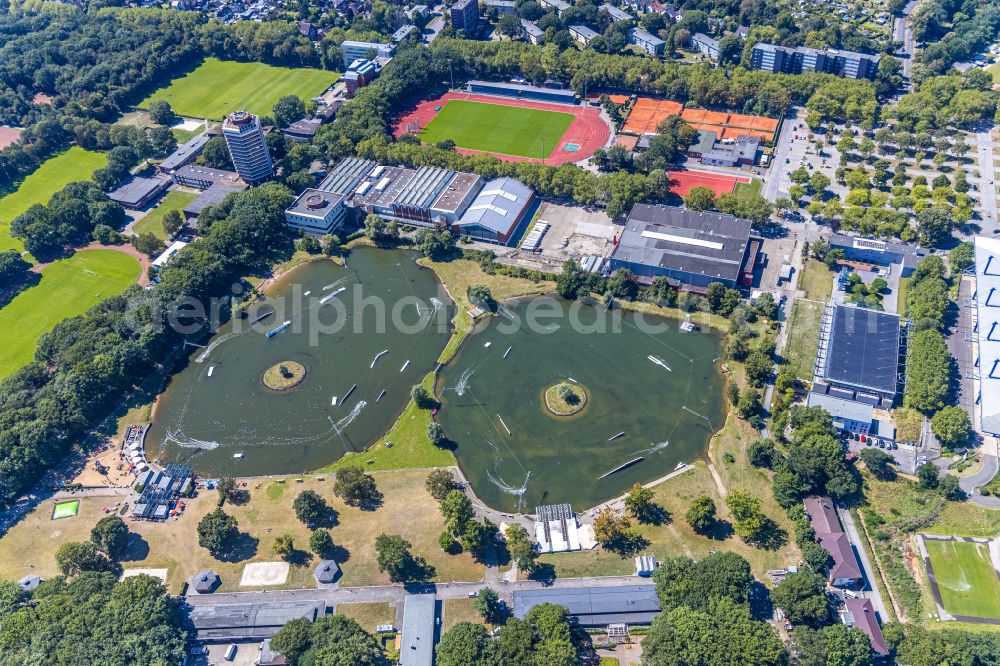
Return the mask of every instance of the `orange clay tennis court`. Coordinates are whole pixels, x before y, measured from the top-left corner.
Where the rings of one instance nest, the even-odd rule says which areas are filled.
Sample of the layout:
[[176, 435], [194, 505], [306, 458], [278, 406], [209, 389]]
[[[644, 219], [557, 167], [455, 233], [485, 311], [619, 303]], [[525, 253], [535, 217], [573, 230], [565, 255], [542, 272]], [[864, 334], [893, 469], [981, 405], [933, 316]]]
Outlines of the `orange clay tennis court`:
[[751, 178], [712, 172], [684, 169], [686, 170], [672, 170], [668, 172], [670, 183], [669, 188], [671, 193], [682, 197], [688, 194], [693, 187], [706, 187], [712, 190], [716, 196], [732, 193], [738, 183], [749, 183]]
[[684, 109], [682, 105], [675, 101], [639, 97], [634, 105], [622, 129], [623, 132], [639, 135], [655, 133], [660, 122], [673, 115], [678, 115], [695, 129], [716, 132], [721, 140], [740, 136], [755, 136], [765, 141], [773, 141], [779, 123], [777, 119], [765, 117], [736, 114], [700, 109]]

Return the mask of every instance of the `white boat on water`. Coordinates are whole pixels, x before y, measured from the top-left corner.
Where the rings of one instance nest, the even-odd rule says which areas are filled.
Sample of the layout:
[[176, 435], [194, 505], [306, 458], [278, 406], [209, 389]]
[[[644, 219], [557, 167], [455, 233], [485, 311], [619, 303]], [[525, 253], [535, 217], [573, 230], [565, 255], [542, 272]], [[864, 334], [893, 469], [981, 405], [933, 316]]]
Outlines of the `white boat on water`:
[[207, 375], [207, 377], [212, 377], [215, 369], [215, 366], [211, 366], [208, 370]]
[[232, 457], [236, 459], [241, 459], [244, 457], [244, 453], [242, 452], [238, 452], [240, 453], [234, 453]]

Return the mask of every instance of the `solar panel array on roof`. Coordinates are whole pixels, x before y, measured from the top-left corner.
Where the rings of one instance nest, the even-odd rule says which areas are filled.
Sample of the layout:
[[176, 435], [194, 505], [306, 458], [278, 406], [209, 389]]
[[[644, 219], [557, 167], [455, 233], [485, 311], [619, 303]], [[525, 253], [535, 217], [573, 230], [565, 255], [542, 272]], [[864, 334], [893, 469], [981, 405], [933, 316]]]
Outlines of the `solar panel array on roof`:
[[900, 319], [899, 315], [850, 306], [840, 305], [834, 309], [827, 360], [824, 375], [826, 379], [860, 388], [872, 389], [891, 394], [896, 392], [899, 363]]
[[348, 194], [366, 177], [376, 168], [376, 163], [370, 160], [352, 157], [345, 159], [338, 163], [317, 189], [338, 194]]

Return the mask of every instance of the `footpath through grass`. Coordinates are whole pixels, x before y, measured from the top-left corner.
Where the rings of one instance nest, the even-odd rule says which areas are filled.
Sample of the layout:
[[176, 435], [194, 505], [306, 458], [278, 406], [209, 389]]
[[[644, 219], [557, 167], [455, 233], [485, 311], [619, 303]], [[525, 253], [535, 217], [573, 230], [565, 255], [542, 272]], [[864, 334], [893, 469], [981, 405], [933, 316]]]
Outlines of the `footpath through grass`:
[[488, 152], [532, 158], [549, 157], [574, 119], [573, 114], [461, 100], [450, 100], [422, 131], [420, 137], [424, 142], [436, 143], [450, 138], [458, 147]]
[[194, 201], [198, 195], [191, 193], [172, 189], [164, 198], [159, 205], [134, 225], [133, 229], [136, 234], [151, 233], [161, 240], [166, 240], [168, 235], [164, 229], [162, 222], [167, 213], [173, 210], [182, 211], [184, 207]]
[[991, 560], [988, 546], [982, 543], [972, 542], [944, 541], [925, 539], [924, 543], [932, 564], [945, 609], [952, 615], [993, 618], [1000, 618], [1000, 582]]
[[166, 100], [178, 115], [196, 118], [222, 119], [230, 112], [240, 109], [259, 115], [271, 115], [273, 105], [283, 96], [294, 95], [306, 100], [320, 94], [339, 77], [336, 72], [309, 68], [285, 68], [255, 62], [249, 63], [206, 58], [197, 68], [150, 95], [139, 107], [145, 108], [154, 100]]
[[32, 359], [40, 337], [65, 318], [81, 314], [100, 301], [120, 293], [128, 286], [135, 283], [142, 269], [136, 259], [124, 253], [112, 250], [82, 250], [70, 257], [53, 263], [43, 269], [38, 284], [24, 290], [0, 310], [0, 328], [3, 332], [3, 342], [0, 346], [0, 377], [8, 377]]
[[104, 153], [87, 151], [75, 146], [62, 153], [47, 160], [36, 170], [25, 178], [16, 191], [0, 199], [0, 251], [14, 249], [20, 251], [24, 249], [22, 241], [10, 236], [10, 223], [34, 204], [47, 204], [53, 195], [71, 182], [89, 181], [93, 171], [106, 165], [107, 159]]

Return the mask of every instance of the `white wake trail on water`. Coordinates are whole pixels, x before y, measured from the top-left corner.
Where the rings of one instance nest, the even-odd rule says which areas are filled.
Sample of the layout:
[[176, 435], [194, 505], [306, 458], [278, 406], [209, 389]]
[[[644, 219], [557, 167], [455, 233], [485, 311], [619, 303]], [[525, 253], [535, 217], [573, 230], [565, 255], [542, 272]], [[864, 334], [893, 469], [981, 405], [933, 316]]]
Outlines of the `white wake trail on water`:
[[219, 442], [202, 440], [185, 436], [180, 430], [166, 432], [165, 439], [182, 448], [196, 449], [206, 451], [214, 450], [220, 446]]
[[468, 389], [470, 385], [471, 378], [475, 372], [475, 368], [470, 368], [463, 371], [459, 376], [453, 389], [458, 396], [463, 396]]

